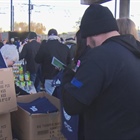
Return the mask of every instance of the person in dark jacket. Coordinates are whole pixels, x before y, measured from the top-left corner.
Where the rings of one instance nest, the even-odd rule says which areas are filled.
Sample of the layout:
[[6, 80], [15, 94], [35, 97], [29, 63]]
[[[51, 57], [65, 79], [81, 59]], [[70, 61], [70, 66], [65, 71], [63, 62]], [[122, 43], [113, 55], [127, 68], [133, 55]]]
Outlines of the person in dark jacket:
[[3, 42], [0, 41], [0, 49], [4, 46]]
[[[80, 64], [81, 63], [83, 62], [85, 58], [84, 57], [88, 51], [90, 51], [91, 48], [86, 45], [86, 40], [87, 39], [83, 38], [82, 39], [81, 32], [79, 29], [76, 33], [75, 38], [77, 46], [76, 44], [76, 50], [74, 58], [75, 65], [77, 65], [79, 60]], [[81, 112], [79, 115], [78, 130], [78, 140], [85, 140], [84, 131], [84, 120], [83, 115]]]
[[0, 70], [2, 68], [6, 68], [8, 66], [8, 62], [6, 66], [6, 62], [3, 57], [1, 53], [1, 50], [0, 52]]
[[80, 28], [82, 37], [87, 39], [87, 44], [92, 48], [89, 52], [84, 55], [84, 60], [81, 64], [77, 70], [73, 75], [69, 73], [65, 73], [63, 80], [63, 103], [65, 111], [70, 115], [76, 115], [82, 113], [84, 117], [84, 132], [85, 140], [136, 140], [140, 139], [140, 97], [140, 85], [139, 87], [140, 79], [140, 43], [135, 39], [133, 35], [119, 35], [116, 20], [113, 16], [110, 10], [106, 7], [97, 4], [93, 4], [88, 7], [85, 12], [82, 18]]
[[73, 62], [76, 51], [76, 42], [74, 38], [68, 38], [66, 39], [65, 40], [65, 45], [67, 45], [67, 46], [70, 50], [70, 54]]
[[55, 57], [60, 60], [63, 64], [68, 65], [71, 63], [71, 60], [69, 48], [65, 45], [61, 43], [60, 39], [56, 30], [54, 29], [50, 29], [48, 32], [48, 39], [45, 43], [43, 42], [35, 58], [35, 61], [40, 64], [42, 65], [42, 74], [45, 80], [45, 84], [44, 85], [46, 92], [47, 92], [52, 95], [55, 89], [54, 85], [53, 87], [52, 84], [53, 78], [57, 75], [59, 71], [56, 67], [51, 64], [53, 57]]
[[27, 37], [29, 41], [27, 42], [29, 43], [25, 44], [20, 54], [19, 55], [19, 59], [22, 60], [20, 59], [25, 59], [27, 63], [26, 67], [26, 71], [29, 71], [31, 76], [31, 82], [32, 80], [34, 85], [35, 82], [39, 66], [40, 65], [35, 62], [35, 57], [40, 47], [40, 42], [39, 44], [36, 40], [37, 38], [37, 34], [34, 32], [30, 32]]

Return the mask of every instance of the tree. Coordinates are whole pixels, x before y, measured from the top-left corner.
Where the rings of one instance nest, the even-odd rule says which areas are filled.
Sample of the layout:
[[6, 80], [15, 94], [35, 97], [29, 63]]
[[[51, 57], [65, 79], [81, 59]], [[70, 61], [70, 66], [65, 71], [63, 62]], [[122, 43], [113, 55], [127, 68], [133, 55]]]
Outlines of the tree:
[[[30, 23], [31, 29], [31, 31], [33, 31], [37, 33], [38, 34], [45, 34], [46, 28], [42, 23], [38, 23], [32, 22]], [[14, 31], [28, 31], [28, 24], [25, 22], [21, 22], [19, 23], [15, 22], [14, 25]]]
[[0, 32], [2, 32], [2, 28], [0, 28]]
[[28, 31], [28, 26], [26, 22], [21, 22], [19, 23], [15, 22], [14, 25], [14, 31]]
[[44, 31], [46, 31], [46, 27], [41, 23], [37, 23], [31, 22], [31, 31], [33, 31], [37, 33], [38, 34], [45, 34]]
[[79, 21], [74, 22], [77, 24], [73, 27], [77, 30], [78, 30], [81, 22], [81, 16], [78, 20]]

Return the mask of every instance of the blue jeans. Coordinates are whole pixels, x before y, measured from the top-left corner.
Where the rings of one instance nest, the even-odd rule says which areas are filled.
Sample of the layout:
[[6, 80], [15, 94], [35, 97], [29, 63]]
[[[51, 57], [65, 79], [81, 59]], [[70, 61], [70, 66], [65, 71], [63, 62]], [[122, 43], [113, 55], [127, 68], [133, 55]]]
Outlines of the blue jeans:
[[41, 92], [40, 91], [41, 84], [43, 80], [41, 79], [43, 79], [42, 75], [41, 66], [39, 66], [36, 76], [36, 79], [34, 84], [37, 91], [37, 92]]
[[44, 83], [45, 90], [48, 94], [52, 95], [55, 89], [54, 85], [53, 87], [52, 85], [52, 81], [54, 80], [49, 79], [45, 79], [45, 85]]
[[40, 90], [40, 80], [38, 78], [36, 73], [31, 73], [30, 76], [32, 78], [30, 78], [33, 83], [36, 90], [38, 93]]
[[30, 79], [33, 83], [34, 85], [35, 83], [36, 77], [36, 73], [30, 73]]

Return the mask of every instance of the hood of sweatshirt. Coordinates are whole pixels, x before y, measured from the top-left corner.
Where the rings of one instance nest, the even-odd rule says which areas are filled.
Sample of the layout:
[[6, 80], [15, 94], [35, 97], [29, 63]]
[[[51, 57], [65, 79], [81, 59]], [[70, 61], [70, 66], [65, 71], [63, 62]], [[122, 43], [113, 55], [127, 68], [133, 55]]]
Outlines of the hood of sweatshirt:
[[103, 43], [103, 44], [109, 41], [113, 41], [118, 43], [125, 47], [129, 50], [136, 56], [140, 58], [140, 42], [135, 39], [133, 35], [122, 35], [118, 36], [112, 37], [108, 39], [104, 42]]

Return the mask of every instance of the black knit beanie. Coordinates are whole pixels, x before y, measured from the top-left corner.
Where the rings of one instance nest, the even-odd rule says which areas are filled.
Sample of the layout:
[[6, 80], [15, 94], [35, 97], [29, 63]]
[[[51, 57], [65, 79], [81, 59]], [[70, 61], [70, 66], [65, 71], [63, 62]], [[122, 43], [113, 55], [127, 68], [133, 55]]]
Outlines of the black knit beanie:
[[91, 36], [98, 35], [104, 33], [106, 33], [112, 31], [118, 31], [118, 28], [116, 20], [113, 16], [113, 15], [110, 10], [106, 7], [102, 6], [98, 4], [93, 4], [89, 6], [86, 10], [82, 18], [80, 28], [83, 39], [84, 38]]

